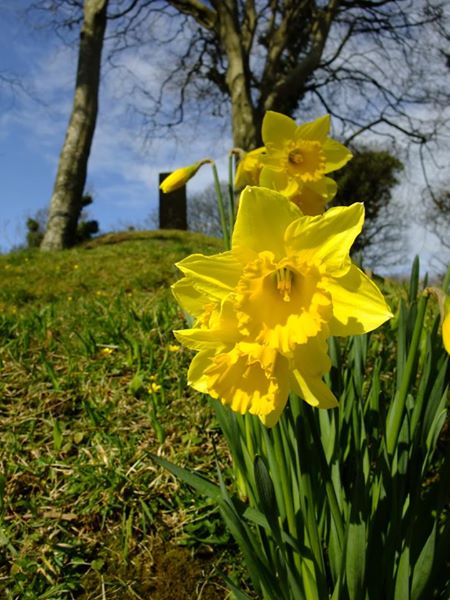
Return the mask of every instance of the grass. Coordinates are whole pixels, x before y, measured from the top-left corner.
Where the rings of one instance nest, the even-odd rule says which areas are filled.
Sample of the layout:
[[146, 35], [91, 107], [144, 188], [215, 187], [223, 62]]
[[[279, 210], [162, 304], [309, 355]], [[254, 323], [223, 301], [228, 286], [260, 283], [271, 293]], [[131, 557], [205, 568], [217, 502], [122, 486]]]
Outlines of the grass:
[[177, 276], [175, 262], [193, 251], [216, 252], [221, 243], [199, 234], [168, 232], [112, 234], [80, 248], [51, 255], [28, 250], [0, 257], [0, 531], [0, 597], [9, 599], [122, 598], [214, 600], [227, 597], [219, 572], [230, 563], [227, 553], [235, 550], [212, 504], [193, 497], [189, 490], [153, 464], [148, 453], [160, 453], [174, 462], [207, 472], [214, 469], [216, 456], [225, 467], [228, 459], [208, 402], [185, 385], [190, 355], [176, 344], [171, 329], [183, 326], [183, 319], [167, 289]]
[[[168, 231], [110, 234], [79, 248], [54, 254], [23, 251], [0, 256], [0, 600], [69, 599], [221, 600], [228, 598], [221, 572], [242, 580], [239, 585], [253, 598], [246, 584], [237, 548], [226, 531], [214, 503], [197, 495], [151, 461], [150, 454], [155, 453], [178, 465], [216, 477], [217, 460], [226, 477], [230, 473], [229, 454], [208, 400], [187, 387], [186, 376], [191, 354], [176, 343], [171, 330], [185, 326], [182, 314], [170, 295], [169, 286], [178, 276], [174, 263], [192, 252], [213, 253], [222, 250], [220, 241], [197, 234]], [[385, 363], [380, 385], [387, 393], [393, 387], [397, 360], [394, 337], [401, 324], [397, 315], [389, 325], [371, 336], [364, 386], [368, 386], [380, 353]], [[383, 288], [396, 314], [400, 296], [407, 297], [406, 287], [384, 281]], [[428, 328], [436, 317], [435, 305], [425, 319]]]

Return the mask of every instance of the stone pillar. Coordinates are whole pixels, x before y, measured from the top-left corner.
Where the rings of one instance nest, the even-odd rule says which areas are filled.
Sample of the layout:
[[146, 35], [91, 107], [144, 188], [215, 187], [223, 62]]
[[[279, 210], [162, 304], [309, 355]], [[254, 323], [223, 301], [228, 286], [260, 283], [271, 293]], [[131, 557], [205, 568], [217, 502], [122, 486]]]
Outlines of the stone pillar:
[[[160, 229], [172, 229], [187, 230], [187, 213], [186, 190], [186, 186], [183, 186], [172, 192], [164, 193], [160, 188], [159, 193], [159, 225]], [[160, 183], [171, 173], [159, 173], [159, 184]]]

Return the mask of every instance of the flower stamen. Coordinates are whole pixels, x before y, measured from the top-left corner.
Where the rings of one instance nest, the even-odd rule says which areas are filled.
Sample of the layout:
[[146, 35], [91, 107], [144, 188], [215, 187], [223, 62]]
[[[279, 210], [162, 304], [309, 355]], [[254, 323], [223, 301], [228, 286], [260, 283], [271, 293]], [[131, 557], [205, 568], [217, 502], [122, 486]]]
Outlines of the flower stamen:
[[284, 302], [289, 302], [291, 298], [291, 293], [293, 278], [293, 272], [284, 266], [276, 271], [277, 283], [277, 289], [282, 296]]
[[295, 165], [299, 165], [303, 163], [304, 162], [304, 158], [303, 153], [299, 148], [295, 148], [289, 152], [288, 157], [289, 162]]

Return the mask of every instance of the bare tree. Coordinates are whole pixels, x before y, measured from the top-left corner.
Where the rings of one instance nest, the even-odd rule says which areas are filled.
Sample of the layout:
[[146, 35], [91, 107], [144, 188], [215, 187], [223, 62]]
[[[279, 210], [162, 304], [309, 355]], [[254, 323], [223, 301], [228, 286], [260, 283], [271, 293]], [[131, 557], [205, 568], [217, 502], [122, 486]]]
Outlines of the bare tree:
[[[214, 184], [210, 184], [203, 191], [188, 195], [187, 201], [188, 215], [187, 213], [188, 226], [189, 231], [199, 232], [212, 237], [222, 237], [223, 234], [220, 215], [217, 202], [216, 190]], [[223, 197], [226, 198], [228, 193], [228, 184], [221, 181], [221, 189]], [[228, 215], [226, 217], [228, 223]]]
[[[247, 149], [260, 145], [261, 120], [268, 109], [293, 115], [301, 108], [303, 121], [310, 115], [326, 111], [332, 115], [340, 139], [352, 141], [363, 132], [373, 132], [393, 138], [401, 136], [421, 146], [434, 138], [445, 121], [445, 113], [441, 109], [442, 123], [436, 117], [436, 107], [448, 106], [450, 95], [445, 49], [448, 38], [448, 1], [437, 0], [209, 0], [84, 0], [34, 0], [48, 11], [51, 7], [64, 16], [61, 23], [77, 27], [87, 6], [115, 5], [115, 14], [105, 15], [102, 44], [108, 19], [115, 20], [116, 26], [109, 31], [109, 61], [116, 66], [121, 62], [112, 60], [120, 52], [137, 54], [144, 49], [154, 51], [163, 46], [168, 54], [160, 71], [160, 79], [133, 86], [131, 101], [141, 115], [148, 130], [172, 129], [195, 110], [199, 116], [214, 113], [231, 119], [234, 145]], [[43, 248], [67, 247], [78, 209], [77, 200], [68, 201], [65, 193], [57, 197], [58, 189], [74, 187], [73, 198], [82, 196], [81, 182], [85, 176], [89, 151], [84, 150], [78, 173], [68, 170], [66, 179], [57, 177], [49, 227], [60, 231], [58, 243], [49, 242], [58, 237], [49, 233]], [[99, 77], [90, 86], [91, 98], [97, 99]], [[103, 45], [97, 45], [99, 60]], [[158, 22], [158, 28], [151, 27], [153, 21]]]
[[102, 51], [106, 26], [108, 0], [85, 0], [83, 10], [83, 23], [81, 28], [77, 72], [73, 105], [64, 143], [60, 156], [49, 212], [47, 227], [41, 245], [41, 250], [58, 250], [74, 245], [77, 226], [82, 209], [82, 196], [86, 180], [87, 166], [98, 113], [98, 98]]
[[365, 264], [371, 267], [383, 264], [383, 268], [390, 267], [399, 262], [405, 247], [405, 236], [404, 219], [399, 218], [400, 207], [395, 203], [395, 188], [400, 182], [400, 175], [404, 168], [402, 161], [387, 149], [376, 146], [357, 145], [353, 144], [351, 148], [354, 158], [340, 170], [333, 174], [336, 181], [338, 191], [331, 204], [336, 205], [348, 206], [354, 202], [363, 202], [365, 209], [365, 221], [363, 230], [352, 247], [352, 252], [361, 255]]
[[450, 184], [446, 187], [443, 186], [438, 189], [434, 189], [430, 186], [424, 191], [423, 196], [424, 201], [421, 214], [418, 220], [429, 231], [434, 234], [441, 244], [441, 252], [434, 253], [434, 262], [437, 263], [438, 268], [448, 268], [450, 264], [450, 241], [449, 237], [450, 225]]
[[[448, 105], [449, 89], [440, 48], [447, 36], [447, 3], [439, 0], [210, 0], [165, 0], [154, 4], [173, 9], [188, 18], [189, 32], [178, 45], [178, 60], [162, 84], [161, 92], [157, 97], [145, 92], [154, 105], [147, 110], [148, 125], [158, 126], [158, 116], [170, 106], [174, 106], [172, 126], [183, 119], [188, 97], [193, 97], [212, 111], [223, 112], [223, 99], [229, 99], [234, 144], [245, 149], [259, 146], [262, 117], [267, 110], [276, 110], [292, 116], [300, 106], [306, 114], [313, 108], [329, 112], [341, 126], [342, 137], [353, 139], [362, 132], [370, 130], [385, 135], [405, 135], [415, 143], [424, 143], [436, 133], [436, 124], [427, 117], [435, 106]], [[168, 11], [168, 16], [176, 17], [176, 13]]]
[[150, 4], [151, 0], [40, 0], [30, 5], [31, 11], [40, 11], [47, 26], [51, 26], [58, 34], [81, 26], [78, 50], [78, 63], [72, 111], [60, 157], [50, 205], [47, 227], [41, 246], [41, 250], [56, 250], [69, 247], [77, 241], [77, 226], [83, 206], [83, 195], [86, 179], [88, 162], [97, 119], [102, 54], [108, 21], [118, 21], [122, 23], [115, 34], [120, 37], [144, 7]]

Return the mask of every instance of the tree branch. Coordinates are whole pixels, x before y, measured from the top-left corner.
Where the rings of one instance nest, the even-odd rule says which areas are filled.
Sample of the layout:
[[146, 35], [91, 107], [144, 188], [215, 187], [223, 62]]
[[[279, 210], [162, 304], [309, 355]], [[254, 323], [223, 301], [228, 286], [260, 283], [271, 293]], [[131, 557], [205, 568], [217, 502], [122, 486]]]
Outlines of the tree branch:
[[199, 24], [209, 30], [214, 30], [216, 23], [217, 15], [216, 11], [212, 10], [198, 0], [167, 0], [169, 4], [182, 13], [191, 17]]

